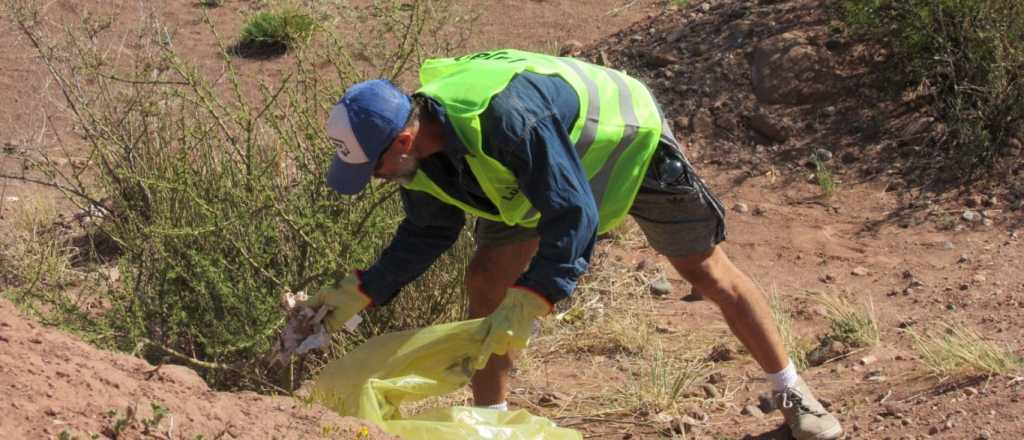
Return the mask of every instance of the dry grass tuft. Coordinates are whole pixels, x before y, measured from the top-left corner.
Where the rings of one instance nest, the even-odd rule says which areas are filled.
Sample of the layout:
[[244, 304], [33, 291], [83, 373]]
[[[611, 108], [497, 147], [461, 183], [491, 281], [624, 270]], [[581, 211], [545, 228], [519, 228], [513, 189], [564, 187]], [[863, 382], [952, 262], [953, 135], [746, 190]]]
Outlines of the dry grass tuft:
[[713, 371], [713, 365], [698, 354], [679, 356], [671, 356], [664, 351], [660, 343], [655, 343], [652, 347], [649, 359], [639, 360], [631, 380], [627, 381], [613, 400], [619, 401], [622, 406], [636, 412], [645, 412], [652, 414], [676, 410], [679, 404], [691, 396], [696, 395], [692, 391], [700, 387]]
[[0, 248], [0, 279], [4, 279], [4, 285], [23, 287], [32, 290], [41, 286], [55, 286], [64, 283], [72, 273], [71, 259], [76, 252], [53, 223], [57, 216], [57, 210], [53, 202], [36, 199], [29, 199], [17, 210], [4, 228], [8, 237]]
[[1008, 374], [1024, 370], [1024, 360], [1005, 347], [985, 339], [975, 331], [965, 326], [953, 324], [944, 326], [940, 332], [920, 334], [908, 331], [913, 338], [922, 362], [933, 375], [944, 378], [961, 376]]
[[857, 307], [845, 299], [836, 295], [824, 293], [819, 293], [815, 300], [825, 307], [826, 317], [830, 323], [830, 332], [822, 340], [837, 341], [852, 347], [868, 347], [877, 346], [880, 342], [880, 332], [873, 305], [870, 301], [862, 308]]

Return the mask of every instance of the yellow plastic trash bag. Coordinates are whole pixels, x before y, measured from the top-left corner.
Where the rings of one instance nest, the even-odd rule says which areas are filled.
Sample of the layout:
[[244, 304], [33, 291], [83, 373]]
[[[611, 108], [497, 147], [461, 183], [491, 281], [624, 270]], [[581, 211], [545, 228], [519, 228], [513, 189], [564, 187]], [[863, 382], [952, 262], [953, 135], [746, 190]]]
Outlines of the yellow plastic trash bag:
[[382, 335], [371, 339], [344, 357], [331, 361], [316, 379], [312, 394], [314, 399], [344, 416], [355, 416], [374, 423], [385, 431], [407, 440], [464, 439], [511, 440], [578, 440], [582, 438], [578, 432], [558, 427], [548, 419], [531, 415], [525, 410], [499, 411], [473, 407], [436, 408], [409, 418], [403, 418], [399, 410], [401, 404], [450, 393], [466, 385], [473, 373], [472, 364], [482, 347], [484, 319], [477, 319]]

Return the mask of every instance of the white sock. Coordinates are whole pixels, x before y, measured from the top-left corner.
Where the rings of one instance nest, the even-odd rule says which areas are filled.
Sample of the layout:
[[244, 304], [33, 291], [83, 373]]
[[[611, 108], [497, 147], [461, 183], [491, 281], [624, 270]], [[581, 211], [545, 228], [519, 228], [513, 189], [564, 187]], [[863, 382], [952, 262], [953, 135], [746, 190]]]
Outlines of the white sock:
[[508, 411], [508, 405], [507, 400], [506, 402], [502, 402], [497, 404], [489, 405], [485, 405], [479, 406], [477, 407], [488, 409], [502, 411]]
[[799, 378], [799, 376], [792, 361], [789, 361], [786, 367], [782, 370], [776, 373], [769, 373], [767, 376], [772, 385], [773, 391], [782, 391], [796, 384]]

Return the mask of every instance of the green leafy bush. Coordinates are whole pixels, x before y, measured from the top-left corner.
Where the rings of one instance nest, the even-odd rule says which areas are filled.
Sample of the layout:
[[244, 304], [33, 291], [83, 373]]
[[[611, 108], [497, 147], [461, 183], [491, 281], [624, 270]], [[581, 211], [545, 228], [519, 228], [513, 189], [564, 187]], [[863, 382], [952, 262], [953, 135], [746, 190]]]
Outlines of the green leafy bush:
[[[277, 304], [283, 292], [315, 289], [355, 269], [367, 267], [387, 242], [402, 216], [393, 185], [375, 185], [357, 197], [341, 197], [327, 187], [323, 176], [335, 152], [322, 131], [327, 112], [347, 85], [366, 78], [348, 60], [354, 58], [333, 40], [320, 49], [313, 44], [297, 52], [282, 80], [273, 83], [240, 75], [226, 55], [210, 79], [175, 52], [152, 14], [125, 34], [134, 36], [132, 58], [115, 60], [90, 32], [47, 28], [28, 2], [6, 1], [18, 29], [34, 44], [67, 102], [94, 169], [68, 176], [55, 167], [43, 168], [44, 177], [64, 189], [70, 200], [93, 211], [93, 236], [109, 237], [118, 247], [119, 281], [93, 287], [101, 308], [87, 311], [63, 299], [68, 294], [57, 286], [40, 295], [41, 283], [19, 285], [14, 291], [23, 303], [42, 302], [53, 323], [72, 316], [80, 333], [104, 345], [143, 354], [153, 362], [168, 360], [196, 366], [214, 387], [289, 388], [303, 379], [320, 359], [281, 371], [267, 371], [264, 360], [284, 317]], [[463, 273], [473, 243], [463, 238], [391, 306], [372, 311], [359, 333], [338, 341], [341, 349], [374, 334], [461, 318], [464, 310]], [[420, 34], [408, 34], [402, 44], [381, 49], [380, 58], [395, 61], [379, 68], [397, 77], [434, 49], [416, 42]], [[424, 32], [436, 31], [445, 4], [394, 12]], [[389, 30], [377, 30], [377, 39], [397, 41]]]
[[928, 89], [947, 127], [944, 135], [939, 137], [934, 148], [921, 148], [921, 153], [939, 158], [945, 168], [967, 178], [999, 169], [1000, 159], [1017, 150], [1024, 135], [1021, 128], [1024, 121], [1024, 2], [1011, 0], [842, 0], [846, 20], [854, 30], [875, 36], [890, 45], [909, 80]]

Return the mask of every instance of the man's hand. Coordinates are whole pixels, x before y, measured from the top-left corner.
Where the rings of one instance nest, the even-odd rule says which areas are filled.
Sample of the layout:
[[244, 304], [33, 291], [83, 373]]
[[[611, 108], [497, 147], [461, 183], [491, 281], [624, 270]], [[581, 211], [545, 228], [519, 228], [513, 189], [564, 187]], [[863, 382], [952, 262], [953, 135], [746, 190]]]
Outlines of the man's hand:
[[492, 353], [499, 355], [504, 355], [511, 349], [517, 350], [526, 348], [533, 329], [534, 320], [549, 313], [552, 307], [548, 301], [535, 292], [519, 287], [511, 287], [507, 292], [503, 301], [493, 313], [485, 319], [485, 328], [487, 332], [484, 340], [482, 350], [474, 365], [477, 370], [485, 367]]
[[317, 311], [321, 306], [327, 306], [329, 310], [322, 321], [329, 331], [334, 332], [340, 331], [348, 321], [372, 302], [370, 298], [361, 290], [360, 282], [357, 276], [353, 274], [348, 276], [335, 286], [324, 287], [320, 289], [306, 301], [302, 304]]

